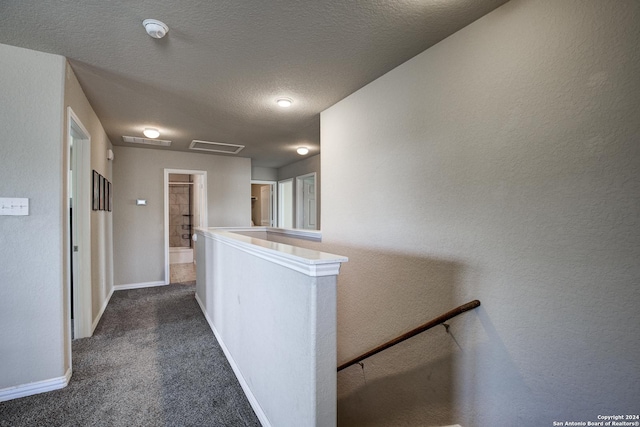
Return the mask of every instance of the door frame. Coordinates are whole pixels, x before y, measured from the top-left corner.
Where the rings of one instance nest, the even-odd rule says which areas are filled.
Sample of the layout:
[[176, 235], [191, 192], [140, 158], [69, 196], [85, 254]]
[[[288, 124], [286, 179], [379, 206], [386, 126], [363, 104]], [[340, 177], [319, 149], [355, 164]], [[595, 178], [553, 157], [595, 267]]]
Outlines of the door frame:
[[[91, 135], [71, 107], [67, 107], [67, 156], [68, 160], [67, 169], [67, 195], [65, 215], [65, 226], [67, 238], [66, 252], [69, 257], [67, 264], [67, 288], [69, 293], [68, 308], [65, 315], [69, 321], [69, 337], [73, 335], [74, 339], [89, 337], [92, 335], [91, 270], [91, 216], [92, 202]], [[78, 242], [73, 242], [70, 233], [70, 210], [75, 203], [73, 228], [77, 231]], [[75, 173], [70, 173], [73, 161], [72, 146], [74, 142], [78, 143], [75, 150], [77, 156]], [[78, 255], [73, 263], [73, 250], [72, 245], [80, 248]], [[77, 188], [77, 199], [72, 202], [74, 181]], [[82, 134], [83, 138], [77, 139], [71, 134], [75, 131]], [[71, 339], [68, 339], [68, 351], [71, 356]], [[71, 306], [73, 306], [73, 322], [71, 322]], [[74, 271], [77, 267], [77, 277], [74, 277]]]
[[[251, 180], [250, 184], [263, 185], [270, 185], [270, 227], [277, 227], [277, 181], [257, 180]], [[261, 226], [261, 224], [253, 224], [256, 226]]]
[[200, 214], [201, 224], [192, 226], [208, 227], [208, 209], [207, 186], [207, 171], [198, 170], [178, 169], [164, 168], [164, 241], [165, 263], [165, 275], [164, 282], [167, 286], [170, 282], [170, 269], [169, 240], [169, 174], [177, 174], [200, 175], [202, 176], [202, 188], [200, 188], [201, 202], [201, 209]]
[[291, 183], [291, 211], [289, 212], [291, 216], [291, 225], [290, 229], [295, 229], [295, 194], [294, 177], [282, 180], [277, 182], [278, 193], [277, 202], [278, 207], [277, 214], [277, 221], [276, 223], [278, 228], [287, 228], [282, 225], [284, 219], [282, 218], [285, 208], [283, 199], [284, 195], [281, 189], [281, 185], [287, 183]]
[[[303, 192], [304, 190], [303, 181], [308, 178], [313, 177], [314, 179], [314, 193], [316, 197], [316, 218], [318, 217], [317, 182], [317, 173], [314, 172], [302, 175], [296, 177], [296, 183], [295, 187], [296, 199], [295, 203], [296, 209], [296, 220], [295, 229], [304, 229], [304, 201]], [[316, 229], [317, 231], [317, 224]]]

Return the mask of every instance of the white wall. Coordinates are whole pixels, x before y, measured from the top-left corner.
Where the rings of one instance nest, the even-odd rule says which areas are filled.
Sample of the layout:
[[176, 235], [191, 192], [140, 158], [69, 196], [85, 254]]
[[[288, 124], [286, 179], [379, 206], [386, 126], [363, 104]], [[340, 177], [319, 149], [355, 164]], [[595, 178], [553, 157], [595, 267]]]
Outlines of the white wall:
[[319, 426], [328, 427], [336, 425], [336, 279], [341, 263], [347, 261], [345, 257], [266, 242], [243, 235], [210, 229], [197, 231], [198, 262], [196, 297], [259, 419], [264, 426]]
[[[113, 174], [114, 210], [113, 216], [114, 244], [114, 285], [120, 285], [164, 281], [164, 203], [163, 184], [165, 168], [207, 171], [208, 211], [208, 226], [249, 226], [251, 214], [250, 188], [251, 170], [250, 159], [211, 155], [119, 146], [114, 146]], [[147, 199], [147, 206], [135, 206], [136, 198]]]
[[431, 425], [459, 423], [465, 426], [516, 425], [552, 425], [553, 420], [596, 420], [597, 414], [637, 414], [640, 391], [640, 311], [640, 117], [640, 3], [633, 1], [525, 1], [513, 0], [343, 100], [321, 114], [323, 201], [323, 240], [350, 258], [338, 285], [338, 359], [339, 363], [471, 299], [481, 299], [482, 307], [451, 321], [450, 336], [440, 327], [365, 362], [364, 374], [359, 365], [338, 374], [340, 425]]
[[29, 197], [29, 216], [0, 216], [0, 381], [0, 390], [33, 382], [63, 377], [69, 367], [70, 358], [65, 353], [63, 310], [64, 305], [63, 254], [63, 213], [66, 206], [63, 202], [63, 96], [65, 72], [65, 59], [60, 56], [47, 54], [0, 44], [0, 56], [2, 63], [0, 70], [0, 145], [0, 197]]
[[278, 179], [277, 172], [278, 170], [274, 168], [268, 168], [262, 167], [252, 166], [251, 171], [251, 179], [254, 180], [271, 181], [275, 181]]

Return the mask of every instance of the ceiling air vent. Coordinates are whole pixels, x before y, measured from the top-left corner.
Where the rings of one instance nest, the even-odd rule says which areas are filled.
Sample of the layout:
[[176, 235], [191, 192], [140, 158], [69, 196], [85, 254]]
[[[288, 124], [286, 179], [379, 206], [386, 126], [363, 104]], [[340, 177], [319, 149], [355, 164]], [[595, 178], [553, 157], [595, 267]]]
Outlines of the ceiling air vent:
[[149, 145], [169, 147], [172, 142], [168, 140], [150, 139], [138, 137], [124, 136], [122, 137], [124, 141], [123, 142]]
[[214, 152], [230, 154], [236, 154], [240, 152], [246, 146], [242, 145], [233, 144], [214, 142], [205, 141], [197, 140], [193, 140], [190, 145], [189, 148], [193, 150], [207, 151]]

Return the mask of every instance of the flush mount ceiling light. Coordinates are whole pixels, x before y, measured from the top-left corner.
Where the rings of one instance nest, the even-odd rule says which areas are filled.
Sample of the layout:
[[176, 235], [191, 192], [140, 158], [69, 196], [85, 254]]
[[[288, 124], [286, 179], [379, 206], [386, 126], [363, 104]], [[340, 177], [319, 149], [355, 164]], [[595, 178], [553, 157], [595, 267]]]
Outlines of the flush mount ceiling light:
[[162, 22], [158, 20], [152, 19], [144, 19], [143, 24], [147, 33], [152, 37], [158, 39], [163, 38], [169, 30], [167, 25]]
[[276, 100], [276, 102], [280, 107], [287, 108], [291, 106], [293, 102], [293, 100], [289, 98], [280, 98]]
[[145, 128], [143, 132], [143, 133], [147, 138], [151, 138], [152, 139], [157, 138], [160, 136], [160, 132], [156, 129], [152, 128]]
[[309, 153], [309, 149], [306, 147], [301, 147], [297, 148], [297, 153], [300, 155], [305, 155]]

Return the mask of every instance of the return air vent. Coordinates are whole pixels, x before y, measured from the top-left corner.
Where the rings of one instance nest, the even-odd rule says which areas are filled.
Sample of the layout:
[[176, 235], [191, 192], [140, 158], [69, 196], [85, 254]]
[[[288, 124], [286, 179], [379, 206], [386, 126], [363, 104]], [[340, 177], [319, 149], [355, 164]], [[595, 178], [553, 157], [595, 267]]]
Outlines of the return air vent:
[[172, 143], [168, 140], [150, 139], [138, 137], [124, 136], [122, 137], [124, 141], [123, 142], [149, 145], [162, 146], [167, 147]]
[[193, 140], [190, 145], [189, 148], [193, 150], [216, 152], [230, 154], [236, 154], [240, 152], [246, 146], [242, 145], [233, 144], [214, 142], [205, 141], [197, 140]]

